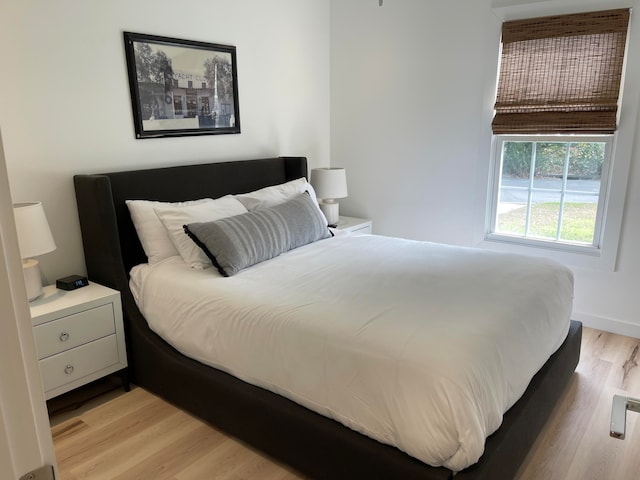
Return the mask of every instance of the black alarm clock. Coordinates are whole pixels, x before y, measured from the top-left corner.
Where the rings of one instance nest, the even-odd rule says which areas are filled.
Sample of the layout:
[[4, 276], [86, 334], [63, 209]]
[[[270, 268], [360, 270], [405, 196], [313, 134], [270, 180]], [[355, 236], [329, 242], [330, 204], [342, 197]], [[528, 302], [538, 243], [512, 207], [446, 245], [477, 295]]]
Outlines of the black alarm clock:
[[78, 275], [72, 275], [56, 280], [56, 287], [59, 289], [68, 291], [83, 287], [89, 285], [87, 277]]

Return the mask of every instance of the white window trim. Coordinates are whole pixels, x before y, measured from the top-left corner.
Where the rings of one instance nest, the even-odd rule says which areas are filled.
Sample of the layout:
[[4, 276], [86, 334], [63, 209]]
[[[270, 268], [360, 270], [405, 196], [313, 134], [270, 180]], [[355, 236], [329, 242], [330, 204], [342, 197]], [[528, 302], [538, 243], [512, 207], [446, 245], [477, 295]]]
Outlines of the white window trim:
[[[500, 169], [499, 158], [490, 165], [479, 192], [484, 192], [482, 222], [476, 229], [474, 245], [478, 247], [493, 250], [542, 256], [553, 259], [568, 266], [609, 271], [615, 271], [622, 223], [633, 137], [633, 132], [626, 139], [619, 130], [612, 140], [608, 172], [606, 181], [603, 174], [602, 183], [607, 183], [606, 195], [600, 199], [600, 208], [603, 208], [602, 223], [600, 231], [599, 248], [563, 244], [561, 248], [552, 242], [518, 238], [517, 243], [503, 235], [492, 235], [489, 230], [496, 200], [497, 190], [493, 188], [496, 171]], [[491, 151], [496, 152], [498, 142], [492, 137]], [[637, 113], [637, 107], [632, 109]]]
[[[491, 162], [491, 175], [487, 221], [485, 228], [485, 238], [489, 241], [497, 241], [533, 247], [545, 248], [568, 252], [597, 256], [601, 255], [602, 237], [604, 231], [602, 222], [605, 218], [610, 182], [609, 183], [614, 135], [494, 135]], [[502, 145], [506, 142], [546, 142], [577, 143], [598, 142], [605, 143], [605, 158], [601, 175], [598, 205], [593, 243], [589, 245], [519, 236], [493, 232], [498, 217], [497, 213], [502, 175]]]
[[[637, 53], [637, 38], [640, 34], [640, 15], [631, 15], [630, 19], [619, 105], [618, 126], [614, 139], [610, 165], [609, 192], [602, 230], [602, 242], [599, 256], [550, 249], [542, 246], [518, 245], [486, 239], [487, 216], [491, 211], [489, 191], [490, 185], [490, 157], [493, 145], [491, 127], [497, 84], [498, 56], [493, 69], [487, 68], [485, 72], [485, 95], [483, 103], [485, 134], [479, 141], [477, 171], [477, 186], [474, 205], [473, 246], [484, 249], [541, 256], [553, 259], [570, 267], [616, 272], [629, 175], [637, 124], [640, 95], [640, 57]], [[611, 3], [597, 0], [582, 1], [577, 5], [569, 0], [559, 0], [552, 9], [547, 3], [538, 3], [525, 12], [520, 6], [492, 9], [500, 21], [529, 17], [569, 13], [615, 7]], [[616, 8], [633, 7], [639, 0], [621, 0], [616, 3]], [[499, 27], [497, 23], [496, 36], [499, 40]], [[629, 44], [633, 38], [634, 45]], [[634, 54], [629, 55], [630, 48]]]
[[[486, 175], [479, 175], [479, 181], [483, 183], [478, 189], [478, 195], [483, 195], [483, 199], [479, 203], [481, 212], [477, 216], [478, 220], [474, 232], [474, 245], [479, 248], [507, 252], [543, 256], [572, 267], [610, 271], [615, 271], [622, 224], [628, 177], [634, 135], [635, 121], [629, 121], [629, 125], [620, 129], [613, 137], [607, 182], [607, 193], [600, 203], [603, 210], [599, 249], [581, 246], [573, 247], [564, 243], [562, 249], [551, 242], [543, 241], [539, 242], [533, 239], [520, 239], [516, 244], [503, 236], [490, 235], [489, 228], [496, 200], [493, 187], [496, 170], [500, 168], [498, 155], [497, 162], [487, 162]], [[491, 151], [495, 153], [498, 143], [493, 135], [491, 143]], [[637, 102], [626, 111], [632, 110], [634, 119], [637, 113]]]

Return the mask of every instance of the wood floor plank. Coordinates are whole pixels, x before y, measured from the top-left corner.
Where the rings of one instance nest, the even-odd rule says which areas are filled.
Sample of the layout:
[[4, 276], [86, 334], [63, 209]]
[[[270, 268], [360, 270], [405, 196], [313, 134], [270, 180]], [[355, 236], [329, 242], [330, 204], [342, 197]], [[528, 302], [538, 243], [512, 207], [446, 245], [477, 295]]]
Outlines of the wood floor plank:
[[178, 437], [169, 445], [159, 449], [152, 455], [137, 463], [121, 474], [113, 477], [113, 480], [126, 480], [134, 478], [145, 478], [161, 480], [177, 480], [175, 475], [182, 470], [184, 466], [206, 454], [220, 444], [220, 437], [207, 424], [200, 424], [187, 436]]
[[[52, 430], [61, 480], [201, 480], [299, 480], [303, 477], [199, 420], [138, 387], [88, 411], [54, 426]], [[580, 363], [571, 381], [518, 473], [517, 480], [638, 480], [640, 469], [640, 414], [628, 412], [625, 441], [609, 437], [611, 403], [614, 394], [640, 398], [640, 340], [585, 328]]]
[[[142, 460], [153, 457], [157, 451], [171, 446], [176, 439], [190, 436], [200, 424], [184, 412], [177, 410], [175, 413], [161, 421], [152, 424], [149, 428], [142, 430], [139, 434], [129, 437], [109, 450], [107, 455], [99, 456], [94, 456], [73, 468], [73, 473], [79, 478], [90, 478], [94, 480], [110, 480], [124, 474], [128, 471], [134, 469]], [[225, 438], [216, 432], [212, 432], [212, 435], [217, 435], [221, 440]]]
[[52, 439], [60, 445], [65, 438], [77, 438], [77, 434], [82, 431], [91, 428], [84, 421], [76, 418], [69, 421], [59, 425], [52, 427]]
[[108, 403], [103, 405], [102, 408], [89, 410], [84, 416], [85, 422], [95, 427], [99, 427], [110, 424], [117, 420], [132, 414], [147, 406], [158, 402], [158, 398], [143, 389], [138, 388], [134, 388], [126, 395], [121, 398], [117, 405]]
[[205, 478], [214, 480], [234, 478], [243, 479], [258, 478], [262, 480], [293, 480], [301, 477], [274, 462], [262, 454], [255, 451], [234, 439], [227, 437], [223, 444], [187, 466], [176, 476], [178, 480], [187, 480]]
[[[632, 414], [628, 416], [627, 427], [627, 435], [626, 439], [627, 443], [624, 456], [616, 467], [613, 478], [620, 479], [635, 479], [640, 477], [640, 414]], [[640, 397], [639, 391], [637, 396]]]
[[[144, 404], [139, 408], [134, 410], [110, 423], [84, 430], [76, 435], [65, 438], [59, 442], [55, 442], [57, 462], [60, 467], [72, 470], [80, 464], [84, 463], [98, 452], [111, 450], [121, 442], [147, 428], [170, 415], [175, 413], [175, 408], [162, 400], [158, 399], [150, 404]], [[91, 418], [91, 413], [86, 416]], [[91, 424], [83, 418], [86, 423]]]
[[629, 450], [631, 444], [628, 440], [622, 441], [613, 438], [608, 435], [609, 429], [609, 415], [611, 408], [611, 400], [614, 393], [618, 393], [614, 389], [606, 388], [600, 392], [597, 405], [595, 405], [589, 422], [586, 426], [586, 432], [599, 433], [597, 440], [597, 448], [593, 448], [594, 444], [594, 436], [585, 434], [579, 439], [575, 439], [578, 446], [577, 453], [566, 478], [590, 480], [601, 480], [607, 478], [615, 478], [614, 473], [618, 464]]
[[197, 478], [205, 478], [218, 479], [231, 478], [233, 472], [237, 465], [246, 462], [256, 461], [252, 457], [258, 456], [253, 451], [243, 448], [241, 444], [234, 439], [228, 438], [226, 440], [183, 470], [177, 476], [178, 480], [187, 480]]
[[566, 391], [556, 406], [550, 419], [545, 426], [524, 463], [517, 480], [555, 479], [564, 479], [578, 448], [578, 442], [590, 420], [599, 397], [594, 392], [594, 384], [605, 382], [611, 372], [611, 363], [589, 358], [582, 360], [580, 367], [574, 375]]

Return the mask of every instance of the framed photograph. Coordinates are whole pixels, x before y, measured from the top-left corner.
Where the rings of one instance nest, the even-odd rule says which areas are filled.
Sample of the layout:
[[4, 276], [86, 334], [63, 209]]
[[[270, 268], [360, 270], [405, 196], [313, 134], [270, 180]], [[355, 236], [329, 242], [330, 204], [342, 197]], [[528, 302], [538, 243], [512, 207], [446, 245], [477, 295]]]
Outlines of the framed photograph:
[[236, 47], [128, 32], [124, 32], [125, 47], [136, 139], [181, 136], [240, 133], [236, 57]]

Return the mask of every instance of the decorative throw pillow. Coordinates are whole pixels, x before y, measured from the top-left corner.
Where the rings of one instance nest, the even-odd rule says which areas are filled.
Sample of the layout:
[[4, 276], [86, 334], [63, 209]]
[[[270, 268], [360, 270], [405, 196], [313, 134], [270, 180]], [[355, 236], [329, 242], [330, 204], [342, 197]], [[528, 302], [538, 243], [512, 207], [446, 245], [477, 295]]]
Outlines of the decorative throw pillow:
[[269, 259], [287, 251], [330, 236], [326, 220], [308, 194], [304, 193], [275, 207], [259, 209], [245, 214], [205, 223], [194, 223], [185, 225], [185, 231], [212, 261], [222, 275], [230, 276], [247, 267]]
[[202, 269], [212, 266], [210, 260], [200, 248], [184, 233], [183, 225], [195, 222], [208, 222], [248, 212], [245, 207], [231, 195], [228, 195], [208, 202], [189, 206], [157, 206], [154, 210], [167, 232], [174, 246], [187, 265], [193, 268]]
[[143, 200], [126, 200], [126, 204], [139, 239], [150, 264], [156, 263], [169, 257], [179, 255], [160, 220], [154, 211], [155, 207], [166, 207], [170, 206], [181, 207], [196, 205], [214, 201], [210, 198], [181, 202], [166, 202]]

